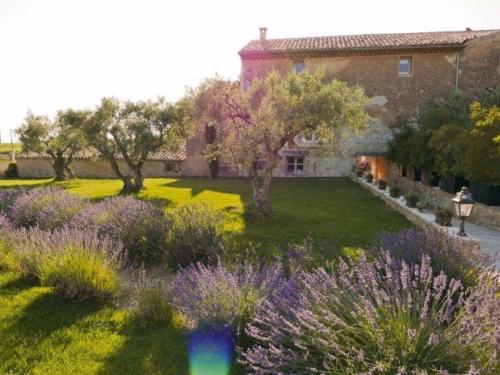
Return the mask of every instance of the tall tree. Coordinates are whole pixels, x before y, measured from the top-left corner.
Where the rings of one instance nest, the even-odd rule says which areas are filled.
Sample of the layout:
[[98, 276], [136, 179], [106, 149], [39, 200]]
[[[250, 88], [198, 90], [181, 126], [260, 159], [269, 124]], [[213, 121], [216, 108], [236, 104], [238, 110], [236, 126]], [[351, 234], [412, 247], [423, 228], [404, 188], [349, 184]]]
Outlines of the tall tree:
[[467, 176], [474, 181], [481, 182], [493, 185], [500, 185], [500, 106], [495, 106], [486, 107], [477, 102], [473, 102], [470, 107], [470, 116], [473, 126], [465, 141], [465, 168]]
[[280, 151], [287, 145], [293, 145], [296, 137], [303, 133], [315, 133], [318, 140], [326, 145], [333, 145], [344, 130], [360, 130], [366, 125], [368, 117], [364, 109], [368, 100], [361, 89], [349, 87], [346, 83], [334, 80], [329, 82], [323, 81], [323, 71], [313, 73], [304, 72], [299, 74], [291, 73], [283, 79], [275, 71], [264, 79], [255, 79], [248, 90], [242, 90], [234, 83], [218, 79], [210, 80], [206, 88], [211, 94], [210, 99], [212, 103], [211, 110], [202, 112], [204, 118], [223, 126], [218, 152], [224, 159], [244, 170], [250, 179], [253, 192], [253, 205], [266, 216], [272, 213], [269, 196], [273, 171], [281, 159]]
[[74, 178], [74, 174], [71, 170], [70, 165], [75, 154], [84, 148], [85, 142], [81, 128], [88, 116], [88, 112], [77, 110], [70, 109], [58, 112], [56, 117], [53, 122], [46, 116], [37, 116], [29, 111], [23, 123], [17, 130], [22, 147], [22, 152], [33, 152], [43, 154], [51, 157], [49, 162], [54, 170], [56, 180], [64, 180], [68, 178]]
[[196, 89], [189, 90], [185, 98], [192, 103], [191, 110], [193, 111], [191, 118], [195, 127], [200, 130], [203, 129], [206, 147], [205, 150], [205, 155], [209, 168], [212, 177], [217, 177], [219, 171], [220, 155], [218, 155], [219, 145], [227, 120], [224, 107], [225, 103], [222, 96], [229, 92], [236, 93], [240, 90], [239, 82], [224, 80], [218, 76], [204, 80]]
[[[144, 177], [142, 169], [148, 156], [162, 149], [175, 150], [179, 148], [189, 133], [189, 127], [181, 120], [188, 120], [185, 114], [187, 102], [180, 102], [175, 105], [167, 102], [162, 98], [156, 101], [120, 102], [114, 98], [103, 98], [100, 105], [93, 113], [83, 128], [87, 142], [97, 150], [104, 159], [108, 161], [115, 175], [123, 181], [122, 193], [130, 193], [139, 191], [143, 188]], [[123, 159], [128, 168], [120, 168], [119, 159]]]

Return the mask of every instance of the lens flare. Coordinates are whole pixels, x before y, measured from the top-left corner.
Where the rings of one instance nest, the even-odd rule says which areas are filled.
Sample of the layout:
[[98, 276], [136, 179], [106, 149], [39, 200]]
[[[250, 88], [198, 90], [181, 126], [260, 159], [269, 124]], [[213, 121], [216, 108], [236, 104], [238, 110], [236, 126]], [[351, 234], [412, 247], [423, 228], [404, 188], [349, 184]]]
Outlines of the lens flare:
[[231, 334], [231, 330], [227, 327], [221, 328], [200, 328], [192, 332], [189, 337], [189, 371], [190, 375], [227, 375], [229, 374], [234, 353], [234, 345]]

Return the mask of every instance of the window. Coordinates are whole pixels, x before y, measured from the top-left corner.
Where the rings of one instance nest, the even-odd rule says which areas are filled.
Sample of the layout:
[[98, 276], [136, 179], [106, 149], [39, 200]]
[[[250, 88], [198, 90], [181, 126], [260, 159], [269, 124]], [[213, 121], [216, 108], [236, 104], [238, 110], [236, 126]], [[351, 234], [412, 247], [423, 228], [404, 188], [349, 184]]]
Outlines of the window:
[[302, 174], [304, 170], [304, 157], [287, 157], [287, 172], [291, 174]]
[[304, 61], [297, 61], [295, 62], [294, 63], [294, 68], [296, 73], [300, 73], [301, 72], [305, 69], [305, 65]]
[[402, 57], [401, 59], [400, 57], [399, 68], [399, 73], [401, 76], [410, 75], [411, 75], [412, 71], [412, 61], [411, 57]]

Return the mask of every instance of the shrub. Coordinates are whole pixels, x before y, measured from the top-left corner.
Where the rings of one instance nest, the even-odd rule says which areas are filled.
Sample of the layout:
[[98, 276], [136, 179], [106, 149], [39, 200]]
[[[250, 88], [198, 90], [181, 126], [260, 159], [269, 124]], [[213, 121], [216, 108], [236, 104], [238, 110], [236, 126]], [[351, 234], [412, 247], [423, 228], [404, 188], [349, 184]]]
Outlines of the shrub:
[[5, 170], [4, 174], [6, 178], [18, 178], [19, 174], [18, 172], [18, 168], [16, 163], [9, 163], [6, 170]]
[[459, 281], [449, 280], [445, 274], [434, 275], [425, 255], [419, 265], [410, 265], [387, 256], [382, 261], [370, 262], [363, 258], [356, 263], [345, 264], [342, 260], [337, 271], [320, 268], [312, 272], [300, 274], [286, 293], [264, 301], [245, 331], [255, 343], [253, 347], [240, 353], [240, 360], [251, 373], [284, 374], [390, 374], [465, 373], [473, 367], [490, 374], [499, 368], [494, 355], [498, 348], [499, 299], [494, 296], [499, 290], [499, 283], [485, 281], [465, 298]]
[[95, 285], [95, 297], [104, 296], [107, 283], [106, 278], [112, 279], [112, 273], [116, 273], [123, 264], [124, 253], [122, 244], [107, 237], [99, 237], [96, 231], [81, 230], [66, 227], [50, 232], [36, 228], [16, 230], [12, 235], [11, 241], [14, 255], [19, 264], [20, 271], [25, 277], [36, 280], [40, 280], [44, 284], [48, 283], [66, 297], [74, 296], [74, 298], [83, 299], [92, 297], [90, 288]]
[[50, 187], [48, 188], [40, 188], [27, 191], [23, 194], [19, 195], [12, 204], [8, 212], [13, 223], [18, 227], [23, 227], [27, 228], [37, 226], [43, 229], [52, 230], [65, 224], [74, 216], [86, 207], [86, 202], [81, 198], [75, 195], [67, 193], [60, 188]]
[[36, 223], [41, 229], [48, 230], [52, 230], [65, 225], [76, 215], [87, 207], [88, 203], [79, 196], [61, 191], [56, 194], [56, 198], [46, 203], [38, 212], [36, 216]]
[[42, 286], [46, 286], [53, 287], [56, 293], [64, 298], [81, 300], [94, 299], [108, 299], [116, 293], [118, 286], [118, 274], [112, 262], [109, 263], [105, 253], [99, 252], [90, 252], [83, 247], [77, 246], [69, 246], [59, 250], [57, 256], [45, 258], [40, 265], [40, 273], [39, 277]]
[[449, 209], [441, 207], [436, 208], [435, 217], [435, 222], [443, 226], [450, 226], [453, 215], [453, 214]]
[[18, 197], [25, 192], [25, 189], [0, 189], [0, 212], [2, 212], [7, 213], [9, 210], [11, 206]]
[[11, 223], [5, 215], [0, 212], [0, 271], [7, 271], [16, 270], [18, 267], [16, 260], [12, 252], [11, 247], [11, 240], [13, 228]]
[[18, 269], [18, 266], [15, 258], [8, 246], [3, 240], [0, 240], [0, 272], [13, 271]]
[[364, 170], [360, 168], [357, 168], [355, 172], [356, 172], [356, 176], [358, 177], [362, 177], [364, 173]]
[[108, 236], [123, 243], [131, 262], [142, 263], [151, 263], [160, 261], [165, 258], [166, 244], [166, 237], [168, 233], [168, 224], [163, 210], [155, 207], [151, 204], [128, 196], [111, 197], [89, 207], [73, 218], [70, 225], [77, 228], [85, 228], [97, 231], [100, 236]]
[[381, 180], [378, 181], [378, 188], [381, 190], [385, 190], [387, 186], [387, 182], [386, 181], [381, 179]]
[[415, 208], [419, 198], [418, 197], [417, 195], [413, 193], [408, 193], [410, 194], [405, 195], [406, 204], [408, 207]]
[[376, 257], [380, 256], [386, 252], [390, 253], [394, 257], [405, 260], [410, 263], [418, 263], [424, 255], [431, 257], [431, 265], [433, 269], [439, 272], [443, 271], [447, 276], [460, 280], [466, 287], [475, 285], [478, 281], [480, 275], [484, 270], [492, 266], [493, 260], [482, 251], [477, 243], [455, 236], [450, 236], [443, 232], [436, 230], [427, 230], [409, 229], [394, 233], [383, 233], [377, 238], [376, 243], [369, 251]]
[[239, 336], [248, 320], [253, 314], [257, 305], [265, 299], [272, 293], [276, 293], [283, 280], [281, 269], [277, 267], [265, 268], [259, 271], [249, 263], [243, 263], [236, 270], [231, 270], [219, 264], [214, 266], [207, 266], [200, 264], [192, 265], [180, 271], [174, 281], [174, 299], [175, 305], [185, 316], [191, 326], [195, 328], [206, 327], [216, 328], [229, 325]]
[[400, 188], [396, 186], [392, 187], [391, 187], [389, 191], [390, 196], [394, 198], [399, 198], [402, 194], [402, 192]]
[[374, 176], [370, 173], [369, 173], [365, 175], [365, 178], [368, 183], [371, 183], [373, 180]]
[[500, 185], [500, 171], [498, 167], [500, 164], [500, 152], [499, 148], [500, 136], [500, 106], [496, 105], [490, 107], [486, 107], [475, 101], [470, 107], [470, 116], [473, 127], [465, 139], [465, 174], [472, 180], [493, 185]]
[[185, 267], [191, 264], [200, 262], [204, 264], [215, 264], [222, 251], [222, 229], [223, 215], [214, 211], [207, 205], [203, 204], [186, 204], [171, 214], [172, 226], [168, 240], [168, 246], [171, 266]]
[[126, 292], [131, 293], [132, 307], [132, 312], [139, 322], [143, 323], [164, 324], [169, 324], [173, 321], [174, 311], [171, 303], [172, 299], [171, 281], [163, 277], [153, 277], [146, 275], [145, 270], [141, 269], [138, 276], [129, 286], [130, 290]]

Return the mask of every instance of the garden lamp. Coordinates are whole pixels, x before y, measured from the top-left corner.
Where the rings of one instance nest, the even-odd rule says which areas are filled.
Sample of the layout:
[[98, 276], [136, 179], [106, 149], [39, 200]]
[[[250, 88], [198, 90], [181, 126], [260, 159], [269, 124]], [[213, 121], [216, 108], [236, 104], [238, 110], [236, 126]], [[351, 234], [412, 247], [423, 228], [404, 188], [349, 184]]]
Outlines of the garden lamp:
[[465, 220], [469, 217], [472, 211], [474, 205], [474, 201], [467, 187], [462, 187], [461, 191], [457, 192], [456, 196], [452, 200], [454, 204], [456, 214], [459, 218], [460, 222], [460, 228], [458, 234], [460, 236], [467, 236], [467, 235], [464, 229], [464, 224]]

